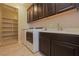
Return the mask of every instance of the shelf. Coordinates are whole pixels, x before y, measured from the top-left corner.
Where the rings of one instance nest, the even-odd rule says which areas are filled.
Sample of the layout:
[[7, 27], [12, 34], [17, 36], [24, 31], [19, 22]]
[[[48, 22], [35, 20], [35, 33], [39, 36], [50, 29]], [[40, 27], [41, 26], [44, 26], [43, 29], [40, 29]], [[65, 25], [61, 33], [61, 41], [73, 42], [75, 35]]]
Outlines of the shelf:
[[13, 22], [11, 21], [2, 21], [2, 24], [13, 24]]
[[19, 21], [16, 19], [6, 18], [2, 17], [2, 19], [8, 20], [12, 20]]
[[5, 36], [6, 35], [18, 35], [17, 31], [16, 33], [14, 32], [7, 32], [9, 33], [5, 32], [1, 35]]
[[15, 36], [16, 35], [17, 36], [19, 34], [10, 34], [6, 35], [2, 35], [3, 37], [10, 36]]
[[1, 28], [9, 28], [16, 29], [14, 28], [18, 29], [18, 27], [8, 27], [4, 26]]
[[4, 35], [6, 36], [1, 36], [4, 37], [14, 37], [18, 35]]
[[2, 22], [2, 24], [11, 24], [13, 23], [7, 22]]
[[0, 32], [4, 34], [5, 33], [12, 33], [12, 31], [4, 31]]
[[14, 34], [10, 33], [5, 33], [1, 35], [3, 36], [7, 36], [18, 35], [18, 33]]
[[9, 24], [18, 25], [18, 23], [6, 21], [3, 21], [2, 24]]
[[19, 37], [12, 36], [14, 37], [9, 36], [7, 37], [1, 37], [4, 39], [17, 39]]
[[13, 31], [7, 30], [1, 32], [18, 32], [18, 30], [14, 31], [16, 30]]
[[14, 9], [10, 8], [11, 7], [7, 7], [11, 9], [8, 9], [7, 9], [5, 5], [5, 7], [1, 7], [4, 5], [0, 5], [1, 8], [0, 9], [1, 14], [0, 12], [1, 20], [0, 19], [1, 24], [1, 28], [0, 26], [1, 32], [0, 34], [1, 36], [0, 40], [1, 38], [3, 42], [6, 41], [7, 42], [6, 38], [7, 39], [9, 40], [12, 39], [10, 40], [18, 39], [18, 13], [14, 11], [15, 12], [9, 11]]
[[13, 28], [11, 27], [1, 27], [6, 29], [7, 28]]

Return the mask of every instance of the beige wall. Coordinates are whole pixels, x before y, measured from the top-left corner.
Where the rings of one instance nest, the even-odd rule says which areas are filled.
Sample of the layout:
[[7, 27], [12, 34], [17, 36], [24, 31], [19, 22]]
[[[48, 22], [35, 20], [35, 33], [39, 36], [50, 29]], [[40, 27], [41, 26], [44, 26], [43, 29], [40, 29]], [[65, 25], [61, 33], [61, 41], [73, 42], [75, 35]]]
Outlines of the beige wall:
[[70, 10], [56, 15], [52, 16], [42, 19], [39, 20], [31, 23], [30, 22], [29, 27], [41, 27], [39, 26], [44, 27], [45, 27], [49, 29], [56, 29], [57, 31], [57, 24], [60, 24], [63, 29], [63, 30], [70, 31], [79, 31], [79, 11], [78, 11], [75, 9], [71, 10]]
[[19, 37], [18, 38], [20, 43], [25, 43], [26, 42], [24, 33], [24, 29], [27, 29], [27, 16], [26, 18], [27, 14], [26, 9], [24, 5], [25, 4], [20, 4], [19, 7], [19, 11], [18, 9], [19, 14], [18, 17], [19, 15], [19, 20], [18, 25], [19, 23], [18, 29], [18, 33]]

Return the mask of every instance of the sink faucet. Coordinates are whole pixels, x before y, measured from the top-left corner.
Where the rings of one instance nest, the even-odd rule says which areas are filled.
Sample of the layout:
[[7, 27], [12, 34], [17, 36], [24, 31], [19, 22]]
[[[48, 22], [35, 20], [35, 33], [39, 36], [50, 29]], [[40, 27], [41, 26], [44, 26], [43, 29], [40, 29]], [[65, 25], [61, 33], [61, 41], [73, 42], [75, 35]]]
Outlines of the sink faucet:
[[57, 29], [58, 31], [62, 31], [63, 29], [61, 25], [59, 24], [57, 24]]

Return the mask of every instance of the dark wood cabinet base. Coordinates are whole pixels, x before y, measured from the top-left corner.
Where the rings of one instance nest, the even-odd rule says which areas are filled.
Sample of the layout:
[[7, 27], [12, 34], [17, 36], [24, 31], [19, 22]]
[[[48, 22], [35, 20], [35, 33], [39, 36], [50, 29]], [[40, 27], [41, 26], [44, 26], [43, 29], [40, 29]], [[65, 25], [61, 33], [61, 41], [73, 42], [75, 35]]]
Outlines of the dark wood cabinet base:
[[78, 45], [79, 41], [79, 35], [76, 35], [72, 34], [74, 35], [70, 34], [63, 34], [57, 33], [59, 34], [55, 33], [48, 33], [40, 32], [39, 46], [40, 52], [44, 53], [46, 56], [79, 56], [79, 43]]

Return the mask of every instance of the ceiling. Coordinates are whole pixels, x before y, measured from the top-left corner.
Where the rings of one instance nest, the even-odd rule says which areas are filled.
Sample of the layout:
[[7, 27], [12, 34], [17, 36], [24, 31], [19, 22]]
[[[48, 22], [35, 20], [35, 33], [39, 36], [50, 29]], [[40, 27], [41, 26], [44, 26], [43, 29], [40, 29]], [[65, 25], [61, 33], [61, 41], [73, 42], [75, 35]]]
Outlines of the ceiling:
[[33, 4], [31, 3], [26, 3], [24, 4], [27, 10], [27, 8], [28, 8]]
[[19, 8], [19, 4], [21, 3], [4, 3], [7, 5], [17, 8]]
[[[7, 5], [17, 8], [19, 8], [19, 6], [23, 3], [4, 3]], [[24, 5], [26, 9], [29, 8], [32, 3], [24, 3]]]

